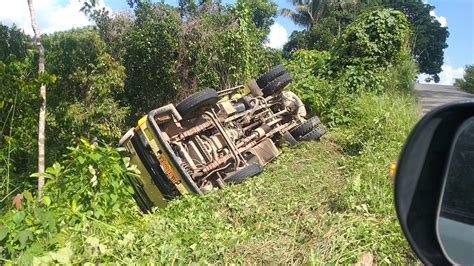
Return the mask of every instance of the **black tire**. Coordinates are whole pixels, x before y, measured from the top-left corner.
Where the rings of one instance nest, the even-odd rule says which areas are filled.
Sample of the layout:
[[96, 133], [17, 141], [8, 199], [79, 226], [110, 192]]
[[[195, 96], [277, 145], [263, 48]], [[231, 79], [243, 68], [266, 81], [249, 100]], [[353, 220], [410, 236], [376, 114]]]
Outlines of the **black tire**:
[[281, 91], [288, 85], [290, 84], [292, 80], [290, 76], [286, 73], [283, 74], [266, 85], [262, 90], [264, 96], [268, 96]]
[[301, 140], [304, 141], [311, 141], [320, 140], [320, 139], [325, 133], [325, 129], [321, 124], [313, 129], [308, 133], [301, 137]]
[[295, 128], [290, 131], [291, 135], [296, 139], [298, 140], [303, 136], [309, 133], [316, 126], [321, 123], [319, 117], [315, 116], [305, 121], [301, 124]]
[[298, 142], [288, 131], [284, 133], [282, 137], [286, 144], [291, 147], [294, 146], [295, 146], [299, 143]]
[[224, 182], [228, 183], [237, 184], [242, 182], [248, 178], [256, 175], [262, 172], [262, 169], [261, 165], [257, 163], [253, 163], [246, 166], [240, 169], [224, 178]]
[[197, 115], [197, 111], [205, 107], [216, 104], [218, 101], [218, 96], [217, 92], [213, 89], [207, 89], [202, 91], [197, 92], [191, 95], [176, 105], [176, 109], [183, 118], [190, 118]]
[[256, 82], [260, 88], [264, 88], [269, 83], [286, 72], [286, 70], [284, 66], [282, 65], [277, 65], [260, 76], [256, 81]]

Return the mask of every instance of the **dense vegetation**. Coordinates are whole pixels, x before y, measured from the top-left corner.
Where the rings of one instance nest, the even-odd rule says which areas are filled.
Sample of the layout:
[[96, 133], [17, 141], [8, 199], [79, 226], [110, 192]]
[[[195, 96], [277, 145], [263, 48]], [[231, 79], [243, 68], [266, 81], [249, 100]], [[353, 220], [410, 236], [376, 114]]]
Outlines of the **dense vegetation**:
[[[0, 84], [0, 175], [2, 179], [0, 186], [0, 257], [3, 261], [76, 263], [93, 262], [188, 262], [323, 263], [352, 263], [364, 252], [373, 252], [378, 263], [407, 263], [414, 259], [401, 235], [393, 210], [391, 184], [386, 167], [397, 156], [405, 137], [417, 119], [417, 108], [411, 91], [418, 68], [412, 55], [410, 20], [401, 12], [376, 5], [357, 13], [331, 36], [319, 46], [294, 51], [284, 60], [280, 51], [265, 48], [264, 43], [277, 10], [274, 2], [240, 0], [225, 6], [213, 1], [180, 1], [178, 7], [141, 1], [129, 1], [134, 7], [134, 15], [120, 14], [110, 17], [106, 13], [87, 11], [98, 26], [45, 35], [43, 41], [46, 51], [46, 74], [38, 77], [35, 68], [37, 56], [29, 38], [14, 27], [0, 27]], [[330, 134], [320, 143], [305, 144], [286, 151], [265, 173], [245, 183], [200, 197], [183, 197], [151, 215], [141, 215], [131, 196], [133, 192], [125, 181], [127, 175], [138, 175], [137, 170], [115, 145], [120, 134], [146, 112], [163, 104], [178, 100], [201, 88], [210, 87], [222, 89], [242, 83], [278, 63], [284, 63], [295, 81], [289, 88], [301, 96], [312, 115], [319, 115], [330, 128]], [[42, 204], [38, 204], [35, 182], [36, 141], [39, 99], [36, 89], [41, 82], [48, 85], [47, 148], [47, 180]], [[338, 22], [340, 17], [323, 12], [320, 19], [312, 24], [313, 29], [328, 19]], [[91, 137], [100, 138], [99, 143], [90, 144]]]
[[287, 9], [282, 10], [282, 14], [286, 15], [296, 23], [306, 28], [305, 30], [297, 32], [293, 32], [288, 43], [284, 47], [284, 52], [287, 56], [299, 49], [303, 49], [330, 50], [341, 35], [346, 27], [352, 23], [360, 14], [368, 11], [383, 8], [391, 8], [403, 12], [406, 16], [409, 22], [412, 33], [410, 38], [411, 52], [415, 60], [419, 66], [419, 72], [429, 74], [428, 80], [433, 80], [438, 83], [440, 79], [438, 75], [442, 70], [444, 55], [444, 49], [447, 48], [447, 39], [449, 35], [447, 27], [443, 27], [431, 14], [435, 7], [422, 1], [416, 0], [387, 0], [353, 1], [338, 0], [316, 1], [310, 1], [292, 0], [296, 7], [296, 11], [287, 10]]
[[474, 93], [474, 65], [466, 65], [465, 68], [465, 73], [462, 79], [456, 79], [455, 83], [455, 87], [456, 86], [461, 89], [471, 93]]

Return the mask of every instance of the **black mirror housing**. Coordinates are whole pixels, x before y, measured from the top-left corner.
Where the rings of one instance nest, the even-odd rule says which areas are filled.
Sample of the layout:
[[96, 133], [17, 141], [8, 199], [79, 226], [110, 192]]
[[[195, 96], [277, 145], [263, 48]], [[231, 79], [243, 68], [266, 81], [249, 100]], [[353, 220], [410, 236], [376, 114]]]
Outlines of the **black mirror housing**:
[[400, 156], [395, 179], [395, 204], [398, 218], [402, 229], [411, 247], [424, 264], [444, 264], [451, 265], [452, 263], [443, 251], [437, 233], [436, 225], [446, 172], [449, 162], [450, 151], [457, 132], [461, 125], [468, 119], [474, 116], [474, 101], [463, 101], [439, 107], [429, 113], [419, 121], [409, 136]]

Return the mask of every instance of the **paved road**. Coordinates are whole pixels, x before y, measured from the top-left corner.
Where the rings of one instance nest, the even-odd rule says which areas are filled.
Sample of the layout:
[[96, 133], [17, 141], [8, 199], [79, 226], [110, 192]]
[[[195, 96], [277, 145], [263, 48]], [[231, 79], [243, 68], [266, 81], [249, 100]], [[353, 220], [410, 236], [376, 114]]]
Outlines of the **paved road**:
[[461, 91], [453, 86], [440, 85], [426, 84], [415, 84], [415, 91], [421, 105], [422, 110], [423, 114], [424, 114], [436, 107], [452, 102], [469, 99], [474, 99], [474, 95]]

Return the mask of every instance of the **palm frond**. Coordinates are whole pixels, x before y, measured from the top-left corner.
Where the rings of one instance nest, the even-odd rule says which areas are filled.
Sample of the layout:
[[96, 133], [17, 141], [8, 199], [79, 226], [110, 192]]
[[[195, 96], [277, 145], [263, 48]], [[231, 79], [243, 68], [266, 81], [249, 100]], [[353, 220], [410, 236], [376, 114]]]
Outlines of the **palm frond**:
[[302, 0], [288, 0], [288, 2], [289, 2], [294, 6], [300, 5], [304, 5], [306, 1]]
[[294, 12], [293, 10], [287, 8], [284, 8], [280, 9], [280, 14], [287, 17], [291, 17]]

